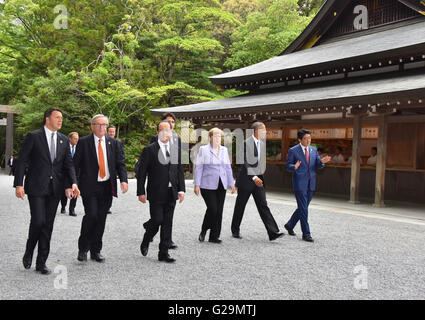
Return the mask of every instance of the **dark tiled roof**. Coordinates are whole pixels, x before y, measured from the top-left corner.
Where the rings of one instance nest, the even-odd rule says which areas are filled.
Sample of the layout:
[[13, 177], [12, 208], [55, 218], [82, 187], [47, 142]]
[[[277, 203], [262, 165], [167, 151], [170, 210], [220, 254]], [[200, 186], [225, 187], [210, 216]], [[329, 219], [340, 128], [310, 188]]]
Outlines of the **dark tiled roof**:
[[282, 75], [283, 73], [296, 72], [317, 65], [326, 66], [326, 64], [334, 65], [340, 62], [348, 63], [353, 63], [363, 58], [379, 58], [385, 55], [397, 55], [398, 52], [405, 54], [411, 48], [416, 47], [415, 51], [420, 50], [425, 50], [425, 18], [418, 20], [414, 23], [401, 26], [397, 28], [387, 29], [380, 32], [375, 32], [355, 37], [320, 45], [312, 48], [275, 57], [253, 65], [233, 71], [210, 77], [210, 80], [215, 84], [229, 84], [241, 81], [252, 81], [264, 76]]
[[321, 83], [300, 88], [294, 88], [294, 90], [242, 95], [235, 97], [176, 107], [151, 110], [154, 115], [158, 115], [164, 112], [172, 112], [179, 117], [190, 117], [194, 115], [225, 114], [236, 112], [245, 112], [290, 107], [299, 105], [301, 106], [310, 104], [319, 105], [332, 105], [332, 103], [341, 103], [341, 101], [356, 101], [391, 98], [391, 96], [404, 97], [409, 97], [408, 92], [413, 92], [425, 95], [425, 73], [414, 73], [397, 77], [395, 76], [388, 77], [388, 75], [383, 79], [371, 79], [367, 80], [360, 78], [346, 82], [326, 83]]

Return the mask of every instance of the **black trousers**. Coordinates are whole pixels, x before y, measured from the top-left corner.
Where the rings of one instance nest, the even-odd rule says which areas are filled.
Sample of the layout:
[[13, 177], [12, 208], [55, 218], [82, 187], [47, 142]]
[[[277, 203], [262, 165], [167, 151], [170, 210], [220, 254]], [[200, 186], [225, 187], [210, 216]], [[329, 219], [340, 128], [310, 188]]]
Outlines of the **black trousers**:
[[269, 236], [273, 235], [279, 232], [279, 229], [275, 221], [267, 204], [266, 197], [265, 188], [256, 186], [254, 189], [250, 190], [238, 188], [238, 193], [236, 201], [232, 220], [231, 229], [232, 233], [239, 233], [240, 229], [240, 225], [242, 220], [246, 205], [249, 198], [252, 194], [257, 208]]
[[36, 263], [37, 266], [41, 266], [46, 263], [50, 250], [50, 242], [54, 224], [57, 208], [61, 199], [53, 195], [52, 188], [50, 188], [50, 195], [41, 197], [37, 196], [28, 196], [31, 216], [28, 239], [26, 245], [26, 252], [32, 253], [38, 243], [38, 253]]
[[149, 239], [153, 239], [160, 229], [160, 233], [159, 254], [163, 255], [167, 254], [171, 242], [172, 232], [172, 223], [174, 211], [176, 204], [171, 188], [170, 187], [168, 193], [169, 201], [162, 203], [150, 203], [150, 212], [151, 218], [146, 226], [146, 232], [144, 236], [144, 241], [148, 241]]
[[226, 193], [226, 190], [223, 185], [220, 178], [219, 183], [218, 189], [214, 190], [210, 190], [201, 188], [201, 194], [204, 200], [207, 207], [202, 226], [202, 232], [206, 232], [209, 228], [210, 230], [209, 240], [219, 239], [221, 231], [223, 210]]
[[110, 180], [103, 182], [97, 182], [94, 192], [91, 196], [82, 196], [85, 213], [82, 222], [80, 235], [78, 243], [79, 250], [84, 252], [91, 251], [91, 253], [100, 253], [103, 245], [102, 240], [106, 222], [107, 212], [112, 203], [112, 194]]
[[[70, 212], [74, 212], [75, 210], [77, 199], [78, 198], [73, 198], [70, 200], [69, 211]], [[61, 199], [61, 208], [64, 209], [66, 208], [68, 199], [66, 196], [67, 195], [63, 195]]]

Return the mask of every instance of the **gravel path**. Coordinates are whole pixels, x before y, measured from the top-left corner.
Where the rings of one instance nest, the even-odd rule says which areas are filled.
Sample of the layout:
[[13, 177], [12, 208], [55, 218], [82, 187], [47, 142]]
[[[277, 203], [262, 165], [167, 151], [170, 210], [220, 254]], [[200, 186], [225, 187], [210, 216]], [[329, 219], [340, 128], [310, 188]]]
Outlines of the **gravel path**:
[[[395, 221], [329, 211], [326, 207], [316, 206], [310, 210], [310, 223], [312, 234], [316, 241], [312, 244], [301, 241], [300, 226], [296, 226], [297, 237], [286, 236], [273, 242], [269, 241], [252, 199], [248, 203], [241, 229], [242, 240], [231, 238], [230, 227], [235, 197], [228, 192], [225, 204], [222, 233], [223, 244], [200, 243], [197, 239], [205, 210], [203, 199], [195, 196], [189, 184], [185, 202], [176, 206], [173, 239], [179, 247], [170, 254], [178, 260], [173, 265], [157, 262], [159, 236], [152, 242], [147, 258], [141, 255], [139, 249], [142, 236], [142, 223], [149, 218], [148, 205], [143, 205], [137, 201], [135, 180], [130, 180], [128, 193], [114, 200], [112, 208], [113, 214], [108, 216], [102, 253], [107, 259], [103, 265], [92, 261], [81, 263], [77, 261], [77, 243], [83, 212], [82, 200], [78, 200], [76, 210], [78, 217], [72, 217], [58, 213], [51, 242], [51, 252], [47, 265], [58, 273], [45, 276], [23, 268], [21, 261], [25, 246], [30, 215], [28, 201], [16, 200], [12, 186], [12, 177], [0, 175], [0, 299], [425, 299], [425, 224]], [[274, 199], [268, 203], [281, 230], [295, 208], [295, 203], [281, 202]], [[367, 289], [360, 287], [354, 284], [367, 285]]]

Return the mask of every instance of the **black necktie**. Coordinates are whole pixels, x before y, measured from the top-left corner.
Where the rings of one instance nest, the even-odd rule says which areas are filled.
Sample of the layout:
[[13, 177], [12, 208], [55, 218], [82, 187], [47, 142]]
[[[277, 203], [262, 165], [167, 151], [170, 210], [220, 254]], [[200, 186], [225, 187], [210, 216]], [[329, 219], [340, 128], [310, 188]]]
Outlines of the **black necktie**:
[[170, 158], [170, 154], [168, 150], [168, 146], [166, 145], [164, 145], [166, 152], [166, 157], [169, 158]]

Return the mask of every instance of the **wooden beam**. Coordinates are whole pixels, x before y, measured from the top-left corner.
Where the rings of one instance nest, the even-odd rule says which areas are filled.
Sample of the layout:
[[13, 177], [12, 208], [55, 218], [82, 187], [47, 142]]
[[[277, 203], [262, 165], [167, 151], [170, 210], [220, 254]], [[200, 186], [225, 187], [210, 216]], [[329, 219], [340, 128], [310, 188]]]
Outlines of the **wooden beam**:
[[14, 106], [6, 105], [0, 105], [0, 113], [7, 113], [18, 114], [21, 112], [18, 110], [16, 110]]
[[375, 200], [374, 207], [384, 207], [385, 182], [386, 164], [387, 152], [387, 148], [388, 116], [384, 114], [379, 116], [378, 121], [378, 130], [377, 153], [376, 173], [375, 190]]
[[360, 165], [361, 159], [360, 154], [361, 140], [362, 128], [361, 121], [362, 117], [361, 114], [355, 114], [353, 121], [353, 140], [352, 153], [351, 172], [350, 195], [350, 203], [356, 204], [360, 203], [359, 199], [360, 179]]

